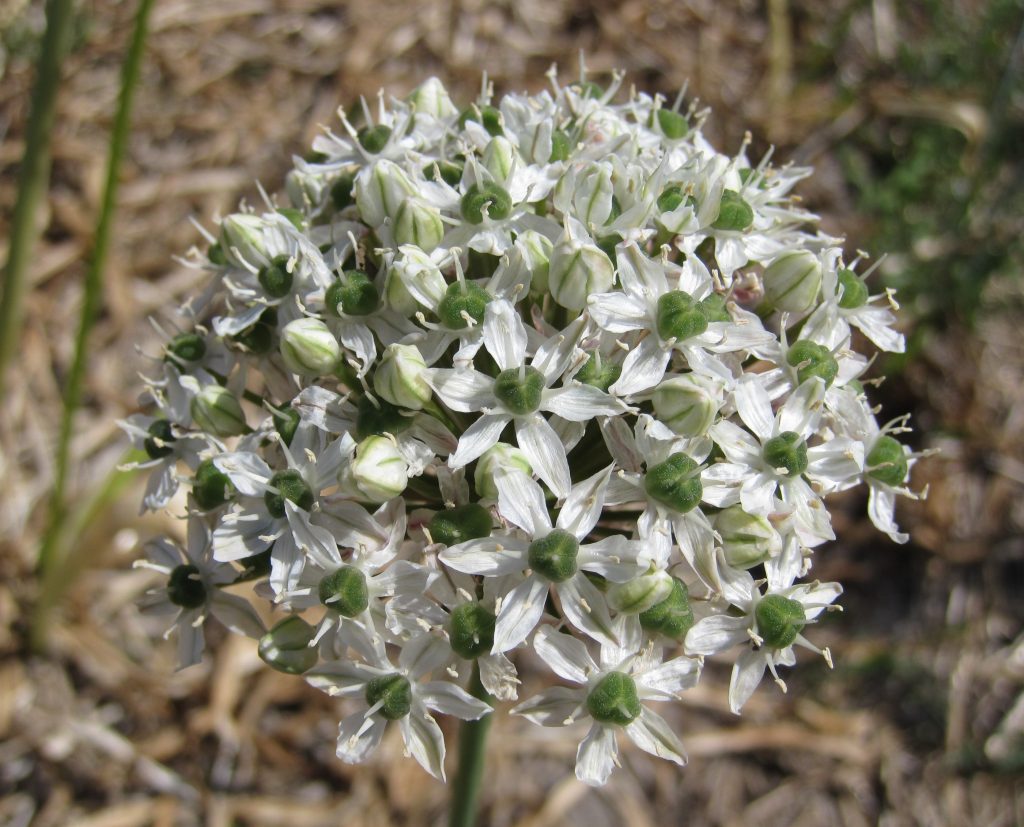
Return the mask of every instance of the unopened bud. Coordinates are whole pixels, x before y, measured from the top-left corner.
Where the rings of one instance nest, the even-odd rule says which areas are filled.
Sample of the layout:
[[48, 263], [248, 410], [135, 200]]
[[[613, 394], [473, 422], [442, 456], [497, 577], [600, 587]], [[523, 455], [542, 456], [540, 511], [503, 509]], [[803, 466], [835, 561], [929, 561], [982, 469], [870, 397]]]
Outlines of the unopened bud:
[[726, 561], [731, 567], [745, 570], [762, 563], [781, 552], [782, 542], [780, 535], [766, 518], [749, 514], [739, 505], [733, 505], [724, 509], [715, 516], [714, 526], [722, 541], [722, 545]]
[[634, 578], [626, 583], [616, 583], [611, 585], [606, 593], [609, 605], [614, 611], [630, 614], [639, 614], [649, 609], [667, 598], [673, 590], [673, 578], [666, 571], [657, 571]]
[[822, 266], [818, 257], [807, 251], [787, 252], [777, 258], [769, 265], [764, 274], [765, 299], [774, 309], [797, 314], [807, 312], [814, 306], [821, 288], [822, 274]]
[[305, 317], [291, 321], [281, 330], [280, 341], [280, 350], [283, 360], [290, 371], [299, 375], [314, 377], [328, 375], [332, 372], [342, 357], [342, 350], [334, 335], [327, 327], [325, 323], [317, 319]]
[[443, 84], [437, 77], [431, 77], [426, 80], [409, 95], [409, 103], [413, 105], [417, 112], [422, 112], [439, 119], [444, 119], [455, 116], [458, 112]]
[[394, 219], [394, 239], [399, 244], [414, 244], [428, 253], [438, 246], [444, 235], [444, 226], [438, 209], [417, 198], [411, 197], [405, 199], [399, 207]]
[[485, 452], [478, 460], [474, 474], [474, 484], [477, 494], [483, 499], [492, 501], [497, 499], [498, 493], [494, 480], [494, 475], [499, 469], [506, 470], [518, 469], [529, 475], [533, 470], [530, 462], [526, 455], [519, 448], [503, 443], [497, 443]]
[[357, 176], [355, 183], [355, 198], [361, 216], [366, 223], [374, 228], [380, 227], [388, 217], [393, 220], [400, 206], [405, 199], [416, 193], [415, 187], [401, 168], [392, 161], [382, 159], [363, 169]]
[[378, 394], [392, 404], [412, 410], [420, 410], [433, 394], [424, 377], [426, 365], [422, 355], [416, 346], [397, 344], [388, 345], [383, 353], [373, 378], [374, 386]]
[[239, 435], [248, 430], [243, 410], [236, 396], [225, 388], [216, 384], [205, 385], [192, 399], [190, 409], [193, 420], [200, 429], [219, 437], [227, 437]]
[[408, 466], [393, 439], [382, 436], [370, 436], [358, 444], [355, 455], [347, 471], [352, 486], [369, 501], [382, 503], [402, 494], [406, 489], [408, 482]]
[[493, 137], [485, 149], [482, 160], [483, 165], [496, 181], [506, 181], [517, 161], [517, 152], [515, 147], [505, 136]]
[[224, 218], [221, 223], [220, 232], [220, 246], [228, 263], [238, 267], [243, 267], [247, 264], [254, 269], [260, 268], [266, 260], [266, 250], [263, 238], [263, 220], [257, 216], [245, 213], [235, 213]]
[[533, 230], [528, 230], [517, 236], [516, 245], [521, 251], [523, 265], [531, 276], [531, 287], [533, 291], [540, 293], [548, 292], [550, 260], [553, 248], [551, 240]]
[[608, 256], [596, 245], [583, 238], [567, 229], [552, 250], [549, 271], [549, 288], [552, 296], [560, 305], [570, 310], [579, 311], [585, 308], [590, 294], [609, 292], [614, 282], [614, 267]]
[[714, 422], [717, 414], [724, 402], [723, 386], [711, 377], [695, 373], [666, 378], [658, 385], [651, 399], [658, 419], [680, 436], [697, 437], [705, 434]]

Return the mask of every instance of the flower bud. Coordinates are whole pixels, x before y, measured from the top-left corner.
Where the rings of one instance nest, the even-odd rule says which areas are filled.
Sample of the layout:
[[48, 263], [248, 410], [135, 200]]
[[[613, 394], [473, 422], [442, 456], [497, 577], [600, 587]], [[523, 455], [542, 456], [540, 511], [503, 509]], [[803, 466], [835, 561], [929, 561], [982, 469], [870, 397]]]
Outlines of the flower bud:
[[406, 317], [412, 317], [417, 311], [419, 307], [415, 299], [409, 292], [396, 268], [392, 267], [387, 271], [383, 293], [384, 300], [388, 308]]
[[573, 235], [567, 230], [554, 246], [550, 257], [549, 276], [549, 288], [552, 296], [560, 305], [570, 310], [579, 311], [585, 308], [590, 294], [608, 292], [614, 283], [614, 267], [608, 256], [596, 245]]
[[493, 522], [491, 512], [478, 503], [470, 503], [437, 512], [429, 523], [427, 529], [433, 542], [451, 546], [474, 539], [487, 538], [491, 533]]
[[763, 278], [766, 301], [774, 308], [781, 311], [799, 314], [809, 311], [815, 304], [821, 287], [822, 277], [822, 267], [819, 258], [808, 251], [787, 252], [775, 259], [766, 269]]
[[700, 468], [695, 460], [682, 453], [674, 453], [666, 460], [648, 469], [644, 479], [645, 491], [651, 498], [679, 513], [689, 512], [699, 504], [703, 495], [703, 488], [700, 475]]
[[458, 656], [468, 659], [473, 659], [489, 653], [493, 646], [496, 616], [478, 602], [467, 602], [457, 606], [452, 610], [448, 629], [450, 646]]
[[293, 615], [279, 622], [259, 640], [258, 651], [260, 658], [272, 668], [283, 673], [296, 675], [304, 673], [313, 667], [318, 659], [317, 649], [311, 646], [316, 629], [299, 616]]
[[716, 515], [714, 522], [715, 529], [720, 536], [726, 561], [730, 567], [745, 570], [759, 564], [780, 553], [782, 546], [782, 538], [766, 518], [749, 514], [739, 505], [733, 505], [724, 509]]
[[484, 168], [498, 181], [506, 181], [517, 161], [517, 153], [513, 144], [503, 136], [492, 138], [483, 154], [482, 161]]
[[782, 649], [791, 645], [806, 623], [805, 611], [801, 603], [795, 600], [778, 595], [767, 595], [758, 602], [754, 612], [758, 633], [764, 641], [764, 645], [772, 649]]
[[477, 493], [482, 500], [494, 501], [499, 496], [494, 481], [494, 475], [499, 469], [506, 470], [519, 470], [529, 475], [533, 472], [532, 466], [526, 455], [518, 448], [505, 443], [497, 443], [485, 452], [477, 462], [474, 474], [474, 485]]
[[523, 265], [531, 276], [531, 287], [533, 291], [540, 293], [548, 292], [550, 258], [553, 250], [553, 243], [546, 237], [533, 230], [528, 230], [517, 236], [516, 245], [521, 252]]
[[321, 201], [325, 187], [325, 177], [319, 174], [311, 174], [298, 169], [294, 169], [287, 174], [285, 181], [285, 188], [290, 202], [300, 208], [309, 205], [319, 205]]
[[666, 599], [673, 590], [673, 577], [664, 571], [656, 571], [648, 574], [641, 575], [628, 582], [611, 584], [607, 592], [608, 605], [615, 611], [630, 614], [640, 614]]
[[203, 387], [197, 395], [192, 398], [190, 406], [191, 415], [195, 423], [200, 429], [219, 437], [229, 437], [244, 433], [247, 429], [244, 413], [238, 400], [228, 389], [216, 384], [211, 384]]
[[220, 245], [227, 261], [238, 268], [247, 264], [255, 269], [260, 268], [267, 258], [263, 235], [264, 222], [258, 216], [245, 213], [236, 213], [223, 218], [220, 228]]
[[414, 244], [428, 253], [437, 247], [444, 235], [444, 226], [438, 209], [417, 198], [411, 197], [405, 199], [398, 208], [393, 231], [396, 244]]
[[762, 455], [766, 463], [778, 473], [791, 478], [801, 475], [808, 468], [807, 443], [796, 433], [789, 430], [767, 440], [763, 446]]
[[689, 593], [685, 583], [677, 578], [672, 578], [672, 588], [666, 598], [639, 614], [640, 626], [647, 631], [659, 633], [674, 640], [682, 640], [696, 620], [689, 602]]
[[430, 77], [411, 93], [408, 99], [410, 104], [414, 106], [417, 112], [422, 112], [439, 119], [445, 119], [455, 116], [458, 112], [442, 82], [437, 77]]
[[401, 203], [408, 197], [416, 194], [416, 189], [404, 171], [392, 161], [381, 159], [366, 167], [357, 175], [355, 183], [355, 200], [361, 216], [366, 223], [374, 228], [380, 227], [387, 218], [394, 218]]
[[393, 440], [383, 436], [369, 436], [357, 445], [355, 456], [348, 469], [348, 474], [355, 489], [369, 501], [382, 503], [402, 494], [406, 489], [408, 482], [408, 466]]
[[426, 364], [417, 346], [397, 344], [388, 345], [383, 352], [373, 378], [374, 387], [379, 395], [392, 404], [406, 409], [419, 410], [431, 399], [432, 393], [424, 378]]
[[586, 703], [588, 711], [598, 723], [622, 726], [626, 726], [638, 717], [642, 711], [635, 682], [632, 677], [622, 672], [612, 671], [599, 680], [587, 696]]
[[652, 397], [653, 407], [658, 419], [680, 436], [691, 437], [703, 436], [714, 422], [717, 414], [724, 402], [724, 395], [721, 383], [703, 374], [691, 373], [665, 379], [658, 385]]
[[324, 322], [314, 318], [303, 317], [289, 322], [280, 332], [280, 352], [287, 368], [294, 373], [304, 376], [316, 377], [330, 374], [341, 359], [342, 351], [339, 344]]

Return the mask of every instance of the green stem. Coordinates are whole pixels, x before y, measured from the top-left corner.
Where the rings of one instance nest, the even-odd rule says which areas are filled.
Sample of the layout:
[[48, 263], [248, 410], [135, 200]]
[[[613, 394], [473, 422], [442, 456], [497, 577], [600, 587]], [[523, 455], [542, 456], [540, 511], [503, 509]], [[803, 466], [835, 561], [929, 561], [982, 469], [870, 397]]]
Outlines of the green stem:
[[[99, 309], [103, 285], [103, 275], [112, 224], [115, 211], [119, 172], [129, 135], [132, 100], [139, 73], [146, 37], [148, 18], [154, 0], [139, 0], [132, 39], [123, 66], [118, 106], [110, 139], [106, 179], [92, 254], [86, 274], [83, 300], [73, 362], [67, 380], [61, 426], [56, 452], [54, 485], [51, 495], [48, 523], [41, 546], [37, 565], [40, 577], [44, 582], [55, 565], [65, 508], [65, 497], [70, 451], [70, 442], [74, 415], [80, 403], [88, 355], [88, 339]], [[42, 644], [43, 634], [37, 631], [32, 634], [36, 645]], [[40, 629], [45, 628], [45, 621], [40, 621]]]
[[[472, 827], [476, 822], [478, 796], [484, 771], [486, 739], [492, 715], [488, 714], [477, 720], [461, 722], [459, 736], [458, 769], [453, 785], [449, 827]], [[491, 698], [481, 683], [478, 663], [474, 661], [469, 691], [476, 698], [491, 703]]]
[[63, 59], [69, 48], [72, 34], [73, 12], [71, 0], [48, 0], [46, 7], [46, 28], [37, 65], [37, 73], [25, 137], [25, 148], [18, 179], [17, 199], [12, 219], [9, 252], [5, 270], [3, 294], [0, 300], [0, 399], [4, 394], [4, 379], [8, 363], [19, 342], [22, 317], [21, 311], [27, 279], [27, 272], [37, 234], [37, 216], [39, 204], [48, 186], [51, 160], [50, 145]]

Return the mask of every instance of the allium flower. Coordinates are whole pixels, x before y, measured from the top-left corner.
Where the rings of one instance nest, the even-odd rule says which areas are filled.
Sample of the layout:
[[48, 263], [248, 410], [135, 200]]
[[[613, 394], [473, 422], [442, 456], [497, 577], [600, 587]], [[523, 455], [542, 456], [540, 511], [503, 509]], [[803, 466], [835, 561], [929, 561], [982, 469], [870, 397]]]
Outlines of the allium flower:
[[[855, 350], [854, 327], [881, 348], [902, 351], [891, 294], [869, 295], [857, 258], [846, 265], [840, 240], [821, 233], [792, 190], [811, 170], [748, 158], [749, 137], [734, 156], [718, 152], [701, 133], [706, 115], [624, 87], [618, 72], [604, 90], [585, 78], [565, 86], [552, 69], [548, 91], [497, 97], [485, 77], [479, 96], [460, 109], [437, 79], [428, 79], [405, 99], [381, 97], [321, 136], [285, 178], [286, 203], [264, 195], [262, 207], [229, 214], [190, 262], [209, 281], [172, 322], [142, 402], [156, 409], [121, 422], [151, 473], [143, 507], [164, 509], [184, 480], [190, 539], [185, 551], [162, 539], [148, 546], [151, 562], [168, 580], [145, 603], [175, 616], [183, 665], [197, 661], [207, 614], [259, 639], [263, 662], [347, 700], [336, 751], [343, 761], [361, 761], [377, 747], [389, 721], [397, 722], [408, 751], [430, 774], [443, 779], [445, 743], [433, 712], [475, 721], [491, 711], [486, 699], [516, 700], [526, 648], [568, 683], [521, 702], [514, 712], [545, 727], [590, 720], [575, 769], [586, 783], [603, 784], [616, 764], [620, 731], [646, 751], [682, 765], [686, 756], [677, 737], [647, 703], [672, 701], [699, 681], [703, 656], [736, 650], [729, 704], [738, 713], [764, 676], [794, 663], [796, 645], [819, 652], [803, 633], [839, 597], [841, 587], [811, 578], [815, 550], [834, 537], [827, 504], [830, 494], [866, 483], [871, 521], [895, 541], [904, 542], [893, 511], [917, 456], [897, 441], [904, 419], [880, 427], [860, 381], [871, 360]], [[223, 589], [250, 581], [253, 600], [281, 613], [267, 634], [250, 604]], [[466, 744], [484, 729], [468, 724]]]

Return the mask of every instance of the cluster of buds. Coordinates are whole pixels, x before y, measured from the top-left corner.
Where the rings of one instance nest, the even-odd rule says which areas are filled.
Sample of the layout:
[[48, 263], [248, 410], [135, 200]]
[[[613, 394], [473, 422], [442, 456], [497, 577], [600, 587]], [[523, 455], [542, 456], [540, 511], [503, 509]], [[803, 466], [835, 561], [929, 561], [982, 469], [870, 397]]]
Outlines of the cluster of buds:
[[[190, 260], [210, 281], [182, 310], [144, 395], [153, 413], [123, 422], [151, 474], [143, 508], [163, 510], [182, 487], [189, 525], [186, 548], [165, 539], [149, 544], [147, 565], [165, 575], [146, 607], [174, 614], [182, 667], [199, 660], [208, 616], [258, 640], [266, 663], [346, 700], [336, 754], [350, 763], [368, 756], [394, 721], [410, 753], [428, 772], [443, 779], [445, 744], [434, 713], [472, 720], [492, 712], [486, 698], [517, 702], [511, 712], [545, 727], [589, 721], [575, 771], [587, 784], [603, 784], [615, 766], [620, 733], [650, 753], [683, 765], [684, 745], [652, 706], [675, 699], [699, 681], [705, 655], [734, 656], [729, 703], [738, 714], [767, 671], [782, 689], [779, 667], [794, 665], [796, 646], [831, 658], [804, 634], [841, 593], [840, 585], [809, 579], [814, 548], [835, 538], [823, 497], [865, 483], [871, 521], [896, 542], [905, 541], [892, 516], [915, 455], [894, 438], [904, 420], [879, 427], [860, 378], [870, 362], [853, 348], [852, 327], [885, 351], [903, 350], [888, 292], [872, 295], [857, 267], [791, 192], [810, 170], [747, 160], [748, 138], [733, 156], [718, 153], [700, 133], [707, 112], [636, 92], [621, 95], [619, 74], [606, 89], [586, 80], [562, 86], [552, 70], [550, 91], [495, 99], [485, 79], [479, 99], [460, 111], [436, 78], [372, 111], [364, 102], [358, 130], [341, 111], [342, 131], [324, 133], [286, 177], [287, 207], [274, 201], [227, 216]], [[532, 646], [560, 684], [520, 699], [515, 655]]]

